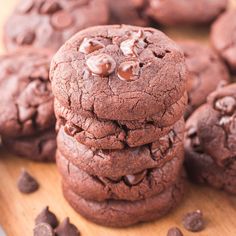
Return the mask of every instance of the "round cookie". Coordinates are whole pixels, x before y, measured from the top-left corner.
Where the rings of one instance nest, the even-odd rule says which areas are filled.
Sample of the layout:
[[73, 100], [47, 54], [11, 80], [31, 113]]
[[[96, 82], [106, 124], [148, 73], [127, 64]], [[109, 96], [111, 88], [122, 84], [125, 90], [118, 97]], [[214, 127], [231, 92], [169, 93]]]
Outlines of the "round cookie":
[[55, 123], [53, 104], [53, 96], [51, 90], [51, 85], [48, 77], [51, 55], [49, 51], [32, 49], [28, 48], [23, 48], [23, 49], [10, 53], [0, 57], [0, 89], [1, 93], [0, 108], [0, 135], [7, 137], [16, 137], [29, 135], [33, 135], [41, 131], [52, 127]]
[[[187, 100], [186, 94], [181, 100], [171, 107], [162, 115], [156, 115], [149, 120], [141, 121], [115, 121], [93, 118], [88, 118], [72, 112], [68, 109], [63, 107], [55, 98], [54, 107], [58, 123], [58, 129], [62, 124], [65, 128], [67, 134], [75, 138], [79, 142], [89, 147], [92, 147], [98, 149], [123, 149], [125, 146], [134, 147], [154, 142], [169, 132], [173, 127], [174, 123], [181, 119]], [[167, 127], [163, 126], [167, 123], [171, 125]]]
[[54, 51], [55, 51], [68, 39], [77, 32], [90, 26], [107, 23], [109, 19], [108, 10], [108, 5], [106, 0], [78, 0], [74, 1], [60, 0], [21, 0], [15, 9], [12, 15], [10, 16], [5, 25], [4, 39], [5, 45], [8, 50], [13, 50], [19, 47], [28, 45], [38, 48], [49, 48]]
[[79, 168], [91, 175], [105, 177], [115, 178], [129, 174], [133, 174], [142, 171], [146, 169], [158, 167], [177, 156], [182, 156], [183, 150], [183, 145], [184, 121], [180, 120], [176, 125], [174, 129], [154, 143], [151, 144], [133, 148], [127, 148], [119, 150], [101, 150], [88, 147], [78, 142], [72, 137], [66, 134], [63, 127], [60, 128], [57, 138], [58, 151], [72, 163]]
[[186, 70], [184, 57], [178, 46], [160, 31], [150, 28], [144, 28], [124, 25], [118, 26], [100, 26], [89, 28], [78, 33], [72, 38], [65, 43], [55, 55], [51, 65], [51, 77], [53, 93], [62, 106], [69, 108], [71, 111], [79, 113], [85, 117], [94, 117], [111, 120], [142, 120], [164, 111], [169, 107], [175, 103], [184, 95], [186, 83]]
[[223, 83], [229, 82], [229, 73], [226, 66], [224, 64], [215, 52], [210, 48], [197, 42], [191, 41], [183, 41], [178, 43], [183, 51], [185, 56], [187, 68], [189, 72], [187, 87], [189, 102], [187, 110], [187, 116], [191, 114], [194, 110], [202, 104], [206, 102], [207, 96]]
[[81, 170], [70, 162], [61, 154], [57, 152], [57, 164], [59, 171], [63, 177], [63, 181], [77, 194], [82, 197], [88, 200], [100, 201], [104, 201], [109, 199], [124, 200], [134, 201], [143, 199], [151, 197], [160, 193], [165, 190], [169, 187], [173, 185], [180, 176], [183, 164], [184, 155], [174, 156], [173, 159], [158, 168], [152, 169], [147, 169], [137, 173], [129, 175], [121, 176], [118, 178], [113, 178], [94, 176], [90, 175], [85, 172]]
[[137, 3], [143, 1], [132, 0], [126, 1], [128, 0], [117, 0], [119, 1], [113, 0], [108, 0], [110, 12], [110, 19], [109, 23], [112, 24], [126, 24], [138, 26], [147, 26], [149, 22], [147, 18], [142, 13], [142, 8], [143, 4]]
[[192, 1], [184, 0], [147, 0], [148, 3], [146, 7], [146, 14], [156, 21], [158, 23], [165, 25], [187, 25], [206, 24], [211, 22], [220, 14], [225, 10], [227, 6], [228, 0], [190, 0]]
[[235, 72], [236, 70], [236, 38], [235, 34], [236, 30], [236, 9], [231, 9], [233, 10], [229, 10], [220, 16], [214, 23], [211, 28], [211, 32], [210, 36], [212, 45], [216, 49], [219, 54], [226, 62], [229, 66], [232, 71]]
[[178, 203], [182, 200], [184, 192], [184, 181], [181, 179], [175, 184], [160, 194], [146, 199], [132, 202], [126, 201], [121, 201], [111, 200], [100, 202], [86, 200], [77, 195], [69, 188], [64, 184], [63, 188], [63, 192], [66, 199], [73, 208], [80, 214], [91, 221], [102, 225], [114, 227], [123, 227], [132, 225], [137, 223], [155, 220], [165, 215], [178, 205]]
[[207, 184], [214, 187], [218, 189], [224, 190], [230, 193], [236, 194], [236, 162], [234, 159], [230, 162], [224, 167], [219, 166], [211, 156], [205, 153], [199, 138], [198, 133], [198, 122], [200, 118], [201, 120], [202, 113], [206, 111], [208, 105], [202, 105], [191, 115], [186, 124], [185, 145], [185, 164], [188, 175], [193, 181], [199, 183], [203, 184]]
[[2, 143], [4, 147], [14, 154], [21, 157], [29, 159], [35, 161], [43, 161], [47, 162], [50, 161], [55, 161], [56, 143], [56, 134], [54, 130], [54, 129], [46, 131], [45, 131], [34, 136], [22, 137], [14, 139], [13, 139], [2, 137]]
[[204, 110], [198, 120], [198, 135], [201, 143], [205, 152], [212, 157], [216, 161], [218, 165], [222, 166], [226, 166], [235, 159], [236, 151], [236, 92], [236, 84], [232, 84], [227, 86], [226, 86], [219, 89], [209, 95], [207, 103]]

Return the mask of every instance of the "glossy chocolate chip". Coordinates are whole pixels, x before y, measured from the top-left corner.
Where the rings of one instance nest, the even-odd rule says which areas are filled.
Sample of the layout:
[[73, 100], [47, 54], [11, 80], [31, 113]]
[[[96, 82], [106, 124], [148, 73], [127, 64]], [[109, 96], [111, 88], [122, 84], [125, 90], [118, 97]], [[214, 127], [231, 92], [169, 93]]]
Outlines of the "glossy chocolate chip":
[[124, 176], [124, 180], [126, 184], [131, 185], [131, 186], [139, 184], [144, 178], [146, 176], [147, 172], [146, 170], [132, 175], [128, 175]]
[[186, 214], [183, 218], [183, 226], [189, 231], [194, 232], [198, 232], [204, 229], [205, 223], [204, 225], [203, 215], [201, 211], [199, 210], [191, 212], [190, 212]]
[[72, 25], [73, 21], [73, 19], [71, 15], [65, 11], [59, 11], [55, 13], [54, 13], [51, 18], [51, 23], [55, 28], [59, 30], [63, 30], [63, 29], [67, 28]]
[[71, 136], [75, 136], [74, 135], [82, 130], [81, 128], [77, 126], [70, 122], [67, 122], [64, 127], [64, 129], [67, 135]]
[[88, 54], [100, 49], [104, 47], [104, 45], [100, 42], [94, 39], [91, 39], [85, 38], [82, 42], [79, 48], [79, 52], [86, 54]]
[[179, 228], [175, 227], [171, 228], [168, 230], [167, 236], [183, 236], [183, 234], [180, 230]]
[[98, 55], [92, 56], [87, 59], [86, 63], [89, 69], [93, 74], [102, 76], [106, 76], [110, 75], [114, 71], [116, 67], [116, 63], [115, 61], [110, 55], [106, 54], [100, 54]]
[[119, 66], [117, 73], [118, 77], [122, 80], [127, 81], [132, 81], [137, 79], [139, 75], [140, 70], [139, 63], [136, 61], [126, 61], [122, 63]]
[[53, 0], [47, 0], [45, 1], [44, 1], [40, 7], [39, 11], [40, 11], [41, 14], [52, 14], [60, 10], [61, 10], [61, 6], [60, 5], [57, 1]]
[[60, 223], [60, 224], [55, 230], [56, 235], [59, 236], [79, 236], [80, 234], [79, 230], [77, 229], [75, 225], [71, 224], [68, 217], [64, 220], [64, 221]]
[[225, 96], [227, 97], [224, 97], [220, 99], [218, 99], [215, 103], [215, 108], [218, 110], [223, 112], [227, 114], [231, 114], [234, 110], [236, 105], [236, 101], [233, 97], [229, 96]]
[[23, 0], [19, 3], [21, 4], [18, 4], [17, 11], [21, 13], [26, 13], [30, 11], [33, 7], [34, 5], [34, 1], [32, 0]]
[[25, 32], [21, 34], [18, 35], [16, 39], [17, 44], [20, 45], [30, 45], [34, 42], [35, 38], [36, 37], [34, 32], [32, 31], [28, 31], [26, 32]]
[[36, 225], [33, 231], [33, 235], [36, 236], [55, 236], [55, 234], [52, 228], [49, 224], [43, 223], [39, 223], [41, 224]]

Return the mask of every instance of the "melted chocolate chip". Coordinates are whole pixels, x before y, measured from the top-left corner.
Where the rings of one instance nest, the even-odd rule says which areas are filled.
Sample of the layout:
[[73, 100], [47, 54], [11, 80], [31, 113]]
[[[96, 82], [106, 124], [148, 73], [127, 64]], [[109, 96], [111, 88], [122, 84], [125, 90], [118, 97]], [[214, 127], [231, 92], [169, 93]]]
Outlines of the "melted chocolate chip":
[[25, 32], [21, 34], [18, 35], [16, 39], [17, 44], [20, 45], [29, 45], [33, 43], [35, 39], [35, 33], [31, 31], [26, 31], [28, 32]]
[[75, 225], [71, 224], [68, 217], [55, 229], [55, 231], [56, 235], [59, 236], [79, 236], [80, 234], [80, 233], [76, 227]]
[[171, 228], [168, 230], [167, 236], [183, 236], [183, 234], [180, 230], [179, 228], [175, 227]]
[[72, 136], [73, 136], [77, 133], [81, 131], [81, 128], [77, 126], [70, 122], [68, 124], [68, 121], [64, 127], [64, 129], [67, 135]]
[[35, 236], [55, 236], [55, 234], [52, 228], [49, 224], [43, 223], [39, 223], [41, 224], [36, 225], [34, 229], [33, 234]]
[[72, 25], [73, 21], [73, 20], [72, 16], [68, 13], [62, 10], [60, 11], [59, 11], [53, 14], [51, 18], [51, 23], [56, 29], [61, 30], [62, 30]]
[[124, 176], [124, 180], [126, 184], [131, 185], [131, 186], [139, 184], [144, 178], [146, 176], [147, 172], [146, 170], [132, 175], [128, 175]]
[[32, 0], [23, 0], [19, 3], [21, 4], [18, 4], [17, 11], [21, 13], [26, 13], [30, 11], [33, 7], [34, 5], [34, 1]]
[[118, 69], [117, 74], [120, 79], [126, 81], [132, 81], [138, 78], [139, 72], [139, 63], [135, 61], [127, 61], [122, 63], [121, 63]]
[[100, 42], [94, 39], [91, 39], [85, 38], [81, 44], [79, 48], [79, 52], [86, 54], [88, 54], [100, 49], [104, 47], [104, 45]]
[[216, 109], [221, 111], [227, 114], [230, 114], [235, 111], [234, 110], [236, 105], [236, 101], [233, 97], [229, 96], [225, 96], [227, 97], [224, 97], [220, 99], [218, 99], [215, 103], [215, 107]]
[[18, 188], [20, 192], [28, 194], [36, 191], [39, 187], [39, 185], [35, 178], [32, 177], [29, 173], [24, 170], [21, 173], [17, 183]]
[[50, 211], [49, 210], [48, 205], [47, 207], [43, 209], [41, 213], [36, 217], [35, 222], [36, 225], [41, 223], [45, 223], [49, 224], [52, 228], [54, 228], [58, 226], [58, 221], [56, 215]]
[[87, 59], [86, 63], [89, 69], [93, 74], [103, 76], [107, 76], [109, 75], [115, 70], [116, 64], [115, 60], [109, 55], [107, 54], [98, 54], [100, 55], [91, 56], [91, 57]]
[[204, 229], [204, 224], [202, 212], [199, 210], [192, 212], [186, 214], [183, 218], [183, 226], [188, 230], [192, 232], [198, 232]]
[[52, 14], [62, 9], [61, 8], [61, 7], [59, 3], [54, 0], [47, 0], [43, 2], [42, 5], [41, 5], [39, 10], [41, 14]]

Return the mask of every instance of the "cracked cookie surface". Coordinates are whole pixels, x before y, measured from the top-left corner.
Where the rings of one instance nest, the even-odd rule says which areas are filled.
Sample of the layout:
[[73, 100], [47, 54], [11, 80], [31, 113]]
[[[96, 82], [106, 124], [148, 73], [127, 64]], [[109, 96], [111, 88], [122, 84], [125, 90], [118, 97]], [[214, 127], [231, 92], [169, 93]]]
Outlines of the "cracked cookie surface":
[[33, 135], [51, 127], [55, 124], [55, 121], [53, 105], [53, 96], [51, 90], [51, 85], [49, 79], [49, 67], [51, 56], [51, 52], [42, 50], [38, 51], [34, 49], [25, 48], [5, 55], [0, 57], [0, 88], [2, 97], [0, 101], [0, 134], [6, 137], [16, 137], [29, 135]]
[[74, 112], [78, 112], [85, 117], [93, 117], [111, 120], [142, 120], [164, 111], [173, 104], [177, 102], [184, 94], [186, 85], [186, 69], [183, 55], [178, 46], [160, 31], [150, 28], [145, 28], [121, 25], [123, 26], [101, 26], [89, 28], [80, 32], [64, 44], [54, 57], [51, 67], [51, 77], [53, 93], [58, 100], [62, 105]]
[[5, 28], [5, 36], [4, 41], [8, 50], [13, 50], [18, 47], [31, 45], [37, 48], [49, 48], [54, 51], [55, 51], [68, 39], [77, 32], [90, 26], [101, 24], [107, 24], [109, 16], [107, 0], [74, 0], [70, 1], [64, 0], [21, 0], [6, 23]]

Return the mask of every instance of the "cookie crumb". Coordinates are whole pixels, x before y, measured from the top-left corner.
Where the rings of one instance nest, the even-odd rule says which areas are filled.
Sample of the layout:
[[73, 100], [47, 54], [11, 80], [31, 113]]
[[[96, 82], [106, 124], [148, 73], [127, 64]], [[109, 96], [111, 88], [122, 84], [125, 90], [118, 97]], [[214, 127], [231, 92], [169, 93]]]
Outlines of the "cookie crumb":
[[197, 211], [190, 212], [186, 214], [183, 218], [183, 226], [189, 231], [194, 232], [198, 232], [204, 229], [205, 223], [204, 225], [203, 215], [201, 211], [199, 210], [195, 210]]
[[75, 225], [71, 224], [69, 218], [67, 218], [69, 217], [65, 218], [55, 230], [56, 235], [59, 236], [80, 236], [80, 232], [79, 231], [76, 227]]
[[18, 190], [23, 193], [25, 193], [27, 194], [35, 192], [39, 187], [39, 185], [36, 179], [32, 176], [25, 170], [22, 170], [17, 183]]
[[167, 235], [168, 236], [183, 236], [183, 234], [180, 229], [176, 227], [173, 227], [169, 229]]
[[45, 223], [41, 223], [37, 225], [36, 225], [33, 231], [33, 235], [36, 236], [55, 236], [55, 234], [52, 228], [49, 224]]
[[45, 223], [49, 224], [52, 228], [56, 228], [58, 225], [58, 220], [55, 214], [49, 210], [49, 207], [48, 206], [44, 208], [38, 215], [35, 220], [35, 223], [36, 225], [41, 223]]

